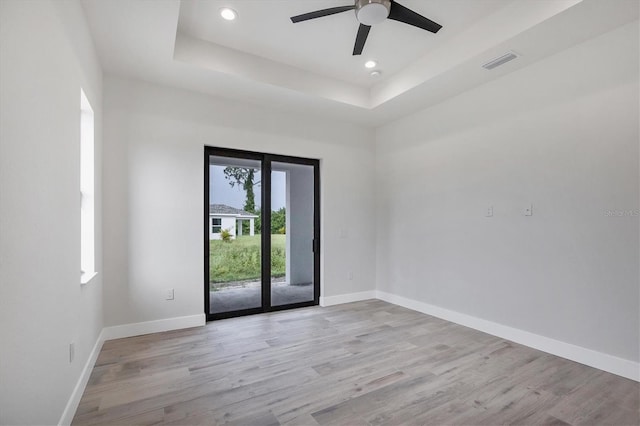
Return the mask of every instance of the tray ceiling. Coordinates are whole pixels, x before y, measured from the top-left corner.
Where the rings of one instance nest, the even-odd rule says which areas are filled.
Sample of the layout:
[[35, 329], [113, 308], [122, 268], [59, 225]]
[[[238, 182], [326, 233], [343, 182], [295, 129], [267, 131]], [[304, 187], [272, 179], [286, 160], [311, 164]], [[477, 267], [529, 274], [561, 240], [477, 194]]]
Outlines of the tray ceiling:
[[[399, 22], [388, 20], [373, 26], [362, 56], [351, 56], [358, 23], [352, 11], [294, 24], [288, 17], [314, 10], [350, 4], [350, 0], [166, 0], [82, 0], [101, 61], [106, 71], [200, 92], [291, 111], [303, 109], [316, 113], [366, 125], [379, 125], [435, 103], [638, 18], [638, 4], [633, 0], [401, 0], [401, 4], [443, 25], [437, 35]], [[484, 70], [480, 65], [508, 51], [516, 51], [521, 57], [491, 71]], [[219, 9], [228, 6], [237, 11], [238, 19], [229, 22], [220, 18]], [[372, 78], [363, 63], [371, 58], [377, 61], [381, 76]]]

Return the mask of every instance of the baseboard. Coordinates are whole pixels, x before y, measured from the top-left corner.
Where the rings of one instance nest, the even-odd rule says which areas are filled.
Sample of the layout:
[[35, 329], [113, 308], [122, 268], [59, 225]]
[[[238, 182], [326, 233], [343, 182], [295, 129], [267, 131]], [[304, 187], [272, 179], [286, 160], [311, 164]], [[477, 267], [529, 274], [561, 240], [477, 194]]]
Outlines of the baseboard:
[[104, 328], [100, 333], [88, 358], [81, 373], [58, 423], [60, 425], [70, 425], [77, 410], [78, 406], [87, 384], [96, 361], [104, 342]]
[[175, 330], [193, 327], [204, 326], [206, 323], [206, 315], [203, 313], [195, 315], [170, 318], [143, 322], [126, 324], [115, 326], [105, 327], [103, 330], [104, 340], [110, 340], [160, 332]]
[[341, 304], [348, 303], [376, 298], [376, 292], [372, 290], [373, 291], [368, 291], [353, 293], [344, 294], [340, 295], [324, 297], [320, 297], [320, 305], [324, 307]]
[[381, 291], [376, 291], [376, 298], [391, 303], [436, 317], [471, 328], [564, 358], [602, 370], [636, 381], [640, 381], [640, 363], [635, 362], [550, 338], [468, 315]]

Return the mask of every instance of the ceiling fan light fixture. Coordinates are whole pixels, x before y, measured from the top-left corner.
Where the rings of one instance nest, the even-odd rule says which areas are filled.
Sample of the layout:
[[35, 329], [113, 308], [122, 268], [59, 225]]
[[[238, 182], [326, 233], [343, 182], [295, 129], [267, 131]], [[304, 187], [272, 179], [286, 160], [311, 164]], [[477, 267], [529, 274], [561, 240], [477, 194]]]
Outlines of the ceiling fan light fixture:
[[399, 22], [419, 28], [436, 34], [443, 26], [405, 7], [393, 0], [354, 0], [353, 5], [339, 6], [314, 11], [290, 17], [293, 24], [337, 14], [351, 10], [355, 11], [357, 21], [359, 22], [352, 55], [357, 56], [362, 54], [367, 38], [372, 26], [387, 19]]
[[391, 5], [391, 0], [357, 0], [355, 11], [357, 19], [361, 24], [369, 26], [382, 22], [389, 16]]
[[365, 62], [364, 66], [369, 69], [374, 68], [377, 66], [377, 62], [373, 60], [368, 60], [370, 61]]
[[231, 8], [225, 7], [226, 8], [221, 8], [219, 12], [221, 17], [226, 20], [231, 21], [236, 19], [237, 17], [237, 12]]

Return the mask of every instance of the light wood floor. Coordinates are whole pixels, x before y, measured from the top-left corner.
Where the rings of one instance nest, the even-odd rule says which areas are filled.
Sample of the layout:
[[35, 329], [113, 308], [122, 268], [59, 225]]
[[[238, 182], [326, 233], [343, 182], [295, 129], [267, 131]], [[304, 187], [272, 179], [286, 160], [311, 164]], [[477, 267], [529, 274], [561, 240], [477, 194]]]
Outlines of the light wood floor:
[[325, 308], [315, 307], [213, 322], [204, 327], [109, 341], [104, 344], [74, 420], [74, 424], [183, 424], [296, 425], [341, 424], [349, 425], [458, 424], [637, 425], [640, 421], [640, 388], [638, 383], [448, 322], [380, 301], [373, 300]]

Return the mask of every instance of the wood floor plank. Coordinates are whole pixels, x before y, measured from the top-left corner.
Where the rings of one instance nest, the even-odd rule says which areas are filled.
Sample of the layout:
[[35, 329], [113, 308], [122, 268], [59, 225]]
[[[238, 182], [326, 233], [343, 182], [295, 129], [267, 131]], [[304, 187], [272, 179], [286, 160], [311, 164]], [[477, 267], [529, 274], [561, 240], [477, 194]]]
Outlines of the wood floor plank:
[[324, 308], [314, 307], [218, 321], [202, 327], [107, 341], [99, 355], [73, 421], [75, 425], [93, 424], [262, 425], [466, 425], [501, 424], [575, 426], [586, 424], [636, 425], [640, 424], [640, 387], [638, 383], [449, 322], [377, 300], [372, 300]]

